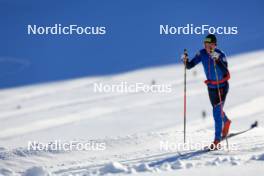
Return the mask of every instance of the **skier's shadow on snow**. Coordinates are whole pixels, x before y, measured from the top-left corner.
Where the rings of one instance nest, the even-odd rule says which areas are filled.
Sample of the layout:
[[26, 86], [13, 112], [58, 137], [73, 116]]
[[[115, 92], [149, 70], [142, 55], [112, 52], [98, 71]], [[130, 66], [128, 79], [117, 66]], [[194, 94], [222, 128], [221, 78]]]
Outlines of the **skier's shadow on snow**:
[[210, 151], [211, 150], [204, 149], [202, 150], [200, 150], [186, 153], [182, 154], [178, 152], [178, 155], [169, 157], [161, 160], [159, 161], [153, 162], [148, 165], [151, 167], [153, 167], [162, 165], [164, 163], [170, 163], [174, 162], [178, 160], [188, 159], [199, 156]]

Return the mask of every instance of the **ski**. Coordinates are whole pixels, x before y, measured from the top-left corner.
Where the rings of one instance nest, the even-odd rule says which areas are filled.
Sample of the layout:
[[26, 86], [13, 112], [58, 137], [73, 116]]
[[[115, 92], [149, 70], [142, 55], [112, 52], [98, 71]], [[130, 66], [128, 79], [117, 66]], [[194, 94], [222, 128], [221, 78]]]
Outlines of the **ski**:
[[[158, 165], [162, 165], [164, 163], [168, 162], [172, 162], [176, 161], [180, 159], [187, 159], [199, 156], [207, 153], [213, 151], [219, 151], [217, 150], [211, 150], [208, 146], [200, 150], [185, 152], [187, 153], [182, 153], [178, 151], [177, 152], [178, 155], [165, 158], [161, 160], [150, 163], [151, 168], [152, 167]], [[247, 132], [257, 127], [258, 126], [258, 122], [256, 120], [248, 129], [235, 133], [231, 133], [225, 138], [220, 141], [222, 141], [226, 139], [227, 138], [231, 138]]]
[[[248, 129], [234, 133], [231, 133], [226, 136], [228, 137], [222, 138], [220, 142], [222, 142], [223, 141], [239, 135], [247, 132], [253, 129], [258, 126], [258, 121], [256, 121], [252, 124], [251, 125]], [[211, 149], [207, 146], [203, 149], [205, 150], [208, 151], [206, 150], [211, 151], [216, 151]]]
[[237, 136], [241, 134], [245, 133], [253, 129], [258, 126], [258, 121], [256, 121], [250, 126], [251, 127], [247, 129], [236, 133], [230, 133], [225, 139], [224, 137], [221, 141], [225, 140], [227, 138], [227, 139], [231, 138], [235, 136]]
[[[240, 135], [249, 131], [257, 127], [258, 125], [258, 121], [255, 121], [248, 129], [234, 133], [231, 133], [226, 136], [228, 137], [222, 138], [220, 142], [221, 142], [227, 139], [232, 138], [236, 136]], [[203, 147], [205, 148], [194, 152], [194, 155], [199, 154], [201, 154], [212, 151], [216, 151], [218, 150], [213, 150], [208, 147], [210, 146], [205, 146], [207, 147]]]

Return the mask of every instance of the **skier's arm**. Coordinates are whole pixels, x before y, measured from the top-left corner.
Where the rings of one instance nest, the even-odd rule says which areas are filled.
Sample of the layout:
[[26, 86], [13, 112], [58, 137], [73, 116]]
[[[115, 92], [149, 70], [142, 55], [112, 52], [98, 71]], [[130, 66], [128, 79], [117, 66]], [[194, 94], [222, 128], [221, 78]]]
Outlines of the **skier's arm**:
[[228, 73], [229, 72], [228, 69], [228, 65], [225, 54], [221, 54], [219, 58], [218, 57], [216, 64], [217, 62], [217, 65], [220, 69], [224, 75]]
[[186, 62], [186, 67], [187, 69], [191, 69], [192, 68], [196, 65], [201, 61], [201, 57], [199, 51], [195, 56], [190, 62], [188, 58]]

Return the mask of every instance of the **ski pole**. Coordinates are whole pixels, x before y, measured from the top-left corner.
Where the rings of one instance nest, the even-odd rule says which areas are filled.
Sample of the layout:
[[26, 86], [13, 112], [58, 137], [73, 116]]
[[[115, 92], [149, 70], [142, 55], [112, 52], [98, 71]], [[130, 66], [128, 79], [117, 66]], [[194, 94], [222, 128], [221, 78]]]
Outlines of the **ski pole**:
[[186, 64], [188, 55], [187, 50], [188, 49], [184, 49], [184, 144], [186, 141], [186, 109], [187, 111], [186, 102], [187, 104], [186, 99]]
[[[218, 82], [219, 84], [218, 74], [216, 68], [216, 60], [214, 59], [213, 58], [214, 62], [214, 69], [216, 77], [217, 85], [218, 94], [220, 103], [221, 115], [223, 123], [224, 123], [224, 116], [223, 107], [221, 94], [219, 86]], [[228, 151], [229, 149], [228, 139], [226, 137], [226, 140]]]

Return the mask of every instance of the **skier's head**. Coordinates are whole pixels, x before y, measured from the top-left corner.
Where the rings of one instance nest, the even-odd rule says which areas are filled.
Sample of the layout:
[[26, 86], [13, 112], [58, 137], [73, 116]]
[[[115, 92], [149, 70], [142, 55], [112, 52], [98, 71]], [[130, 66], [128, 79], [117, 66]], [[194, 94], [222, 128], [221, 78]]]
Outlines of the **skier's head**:
[[217, 39], [215, 35], [214, 34], [210, 34], [206, 36], [204, 40], [204, 46], [207, 52], [209, 53], [216, 48], [217, 44]]

